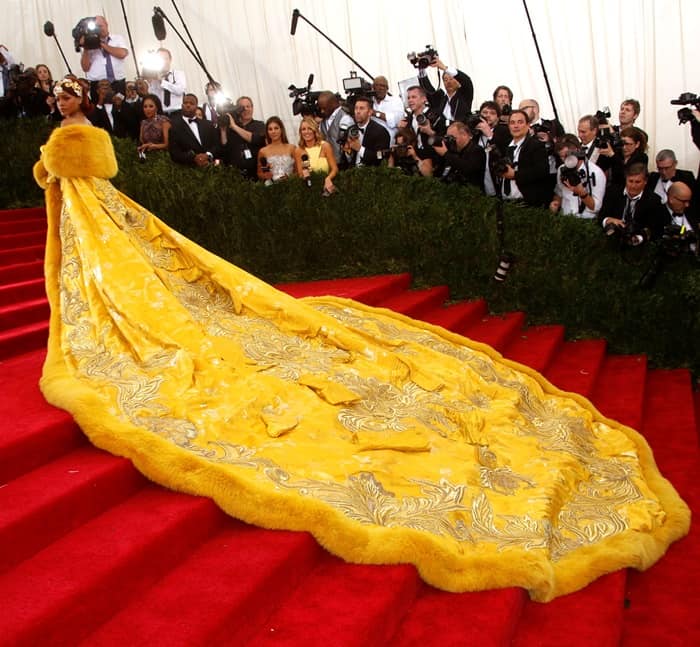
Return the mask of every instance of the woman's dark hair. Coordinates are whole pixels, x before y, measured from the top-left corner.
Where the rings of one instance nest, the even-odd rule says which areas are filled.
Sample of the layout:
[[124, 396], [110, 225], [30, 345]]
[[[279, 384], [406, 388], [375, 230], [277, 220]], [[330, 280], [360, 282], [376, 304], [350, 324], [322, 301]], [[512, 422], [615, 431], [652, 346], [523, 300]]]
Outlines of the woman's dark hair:
[[268, 128], [271, 123], [275, 123], [278, 124], [281, 130], [281, 141], [286, 144], [289, 143], [288, 140], [285, 127], [281, 119], [277, 116], [273, 116], [268, 118], [265, 124], [266, 141], [268, 144], [271, 143], [269, 139], [267, 134]]
[[160, 99], [157, 95], [153, 94], [148, 94], [143, 97], [141, 104], [141, 118], [144, 119], [145, 117], [143, 110], [143, 105], [147, 99], [153, 101], [156, 107], [156, 113], [159, 115], [163, 114], [163, 110], [162, 103]]

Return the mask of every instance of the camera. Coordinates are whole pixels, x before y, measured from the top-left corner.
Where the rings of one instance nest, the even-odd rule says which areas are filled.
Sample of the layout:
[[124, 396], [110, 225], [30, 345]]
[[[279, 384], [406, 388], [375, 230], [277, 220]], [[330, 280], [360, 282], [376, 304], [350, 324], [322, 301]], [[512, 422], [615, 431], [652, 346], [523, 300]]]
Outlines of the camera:
[[226, 99], [221, 103], [217, 103], [216, 107], [217, 115], [217, 126], [221, 128], [225, 128], [229, 126], [228, 114], [230, 114], [236, 123], [240, 125], [242, 116], [244, 110], [243, 107], [233, 103], [230, 99]]
[[498, 265], [496, 271], [494, 275], [494, 280], [498, 282], [504, 282], [516, 258], [511, 254], [505, 252], [500, 255]]
[[359, 137], [360, 133], [359, 127], [355, 124], [344, 128], [341, 127], [336, 141], [341, 148], [346, 143], [348, 139], [355, 139]]
[[418, 69], [423, 69], [428, 67], [438, 56], [438, 52], [430, 45], [426, 45], [425, 51], [418, 53], [414, 52], [410, 52], [407, 54], [407, 58], [414, 67]]
[[[74, 41], [75, 51], [80, 53], [81, 47], [88, 50], [99, 49], [101, 40], [100, 29], [96, 22], [96, 17], [87, 17], [81, 19], [73, 29], [72, 34]], [[81, 38], [83, 41], [81, 45]]]
[[562, 183], [566, 181], [572, 187], [580, 184], [582, 180], [578, 167], [579, 160], [585, 159], [585, 154], [581, 151], [575, 150], [569, 152], [560, 170], [560, 178]]
[[299, 88], [292, 84], [288, 85], [289, 97], [293, 99], [292, 107], [293, 115], [301, 115], [302, 117], [311, 116], [319, 116], [318, 107], [318, 98], [321, 92], [312, 92], [310, 89], [314, 79], [314, 75], [312, 72], [308, 77], [306, 86]]
[[427, 143], [431, 146], [445, 146], [449, 152], [456, 152], [456, 141], [455, 137], [451, 135], [447, 135], [443, 136], [436, 135], [428, 138]]
[[491, 147], [489, 154], [489, 168], [492, 175], [496, 177], [501, 177], [507, 170], [509, 166], [514, 166], [513, 162], [507, 154], [503, 155], [497, 147]]
[[343, 79], [343, 89], [347, 95], [360, 95], [370, 97], [375, 95], [372, 84], [361, 77], [358, 77], [356, 72], [351, 71], [349, 77]]
[[674, 224], [669, 224], [664, 227], [664, 231], [660, 240], [661, 248], [666, 255], [674, 257], [691, 251], [691, 244], [696, 242], [697, 238], [695, 233], [692, 229], [688, 229], [683, 226]]
[[473, 136], [479, 136], [480, 132], [477, 127], [483, 120], [484, 122], [483, 118], [479, 112], [473, 112], [465, 118], [465, 124], [469, 129]]
[[[673, 105], [693, 105], [696, 109], [700, 109], [700, 97], [696, 94], [688, 92], [685, 92], [679, 95], [678, 99], [674, 99], [669, 102]], [[691, 108], [685, 107], [679, 110], [677, 114], [679, 121], [679, 125], [690, 122], [695, 121], [696, 119], [692, 112]]]

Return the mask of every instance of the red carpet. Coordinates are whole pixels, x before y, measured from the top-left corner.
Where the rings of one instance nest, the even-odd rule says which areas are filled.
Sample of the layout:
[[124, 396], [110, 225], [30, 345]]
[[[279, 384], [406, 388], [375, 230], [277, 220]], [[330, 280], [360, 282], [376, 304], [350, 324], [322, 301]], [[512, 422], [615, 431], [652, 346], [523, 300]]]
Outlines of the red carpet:
[[[346, 564], [327, 553], [307, 534], [256, 529], [225, 516], [209, 500], [172, 493], [145, 481], [128, 462], [92, 448], [69, 416], [45, 403], [37, 387], [46, 342], [48, 309], [43, 292], [42, 252], [45, 223], [43, 209], [0, 212], [0, 366], [2, 370], [0, 469], [0, 645], [178, 646], [256, 645], [293, 646], [417, 645], [464, 646], [675, 646], [700, 644], [697, 580], [700, 570], [700, 537], [695, 523], [688, 537], [674, 545], [659, 563], [645, 573], [621, 571], [602, 577], [582, 591], [544, 605], [530, 602], [522, 589], [510, 589], [453, 595], [424, 586], [411, 566], [365, 566]], [[607, 356], [604, 341], [565, 342], [562, 326], [524, 327], [524, 313], [490, 316], [483, 300], [441, 306], [450, 295], [444, 286], [412, 292], [408, 275], [283, 285], [294, 296], [334, 294], [407, 313], [495, 346], [507, 356], [540, 370], [557, 386], [588, 396], [603, 413], [641, 430], [654, 449], [660, 467], [695, 511], [700, 500], [697, 410], [700, 399], [692, 390], [687, 370], [648, 370], [644, 356]]]

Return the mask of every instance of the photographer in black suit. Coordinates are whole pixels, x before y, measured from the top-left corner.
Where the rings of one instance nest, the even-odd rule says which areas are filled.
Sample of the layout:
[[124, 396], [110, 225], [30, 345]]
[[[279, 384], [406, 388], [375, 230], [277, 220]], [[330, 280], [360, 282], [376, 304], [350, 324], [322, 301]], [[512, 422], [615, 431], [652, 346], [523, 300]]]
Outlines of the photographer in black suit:
[[418, 77], [420, 86], [425, 90], [428, 102], [434, 112], [443, 116], [447, 125], [455, 121], [465, 122], [470, 113], [474, 94], [473, 84], [469, 76], [457, 69], [448, 67], [436, 56], [429, 66], [441, 70], [444, 89], [435, 89], [427, 76], [427, 67], [419, 68]]
[[658, 195], [647, 189], [648, 173], [646, 166], [640, 162], [625, 168], [625, 185], [613, 184], [608, 186], [599, 215], [599, 220], [607, 235], [623, 235], [623, 241], [630, 245], [635, 246], [650, 240], [658, 239], [662, 234], [665, 225], [669, 224], [670, 218], [668, 210], [664, 208]]
[[461, 122], [453, 122], [448, 128], [446, 137], [441, 141], [433, 143], [433, 147], [437, 155], [442, 158], [442, 171], [440, 177], [442, 181], [450, 183], [470, 184], [484, 191], [484, 175], [486, 163], [486, 155], [484, 149], [479, 146], [469, 126]]
[[347, 130], [341, 138], [346, 138], [343, 147], [343, 168], [350, 168], [356, 166], [376, 166], [381, 163], [383, 151], [388, 150], [390, 145], [390, 136], [387, 129], [371, 119], [373, 111], [372, 102], [369, 98], [361, 96], [356, 98], [354, 104], [354, 114], [355, 122], [354, 127]]
[[420, 86], [412, 86], [407, 89], [406, 100], [409, 112], [399, 123], [400, 128], [408, 127], [412, 129], [416, 135], [415, 149], [420, 159], [421, 174], [425, 176], [431, 175], [438, 162], [437, 157], [430, 143], [430, 138], [439, 135], [445, 135], [446, 127], [444, 116], [432, 110], [427, 101], [427, 96], [424, 89]]
[[657, 153], [655, 160], [656, 162], [657, 171], [650, 173], [648, 184], [651, 190], [659, 196], [664, 205], [667, 201], [667, 192], [672, 183], [677, 182], [682, 182], [692, 189], [695, 184], [695, 177], [691, 171], [677, 169], [677, 159], [673, 150], [667, 149], [663, 149]]
[[552, 194], [547, 151], [544, 144], [530, 134], [527, 114], [521, 110], [513, 110], [509, 118], [509, 129], [511, 136], [511, 140], [508, 146], [500, 149], [500, 153], [504, 162], [500, 175], [502, 179], [501, 194], [504, 200], [515, 201], [521, 200], [529, 206], [543, 206], [548, 205]]
[[220, 163], [220, 142], [219, 131], [207, 121], [195, 117], [198, 105], [198, 98], [193, 94], [188, 93], [183, 96], [181, 115], [172, 116], [169, 134], [169, 150], [171, 158], [176, 163], [201, 167]]

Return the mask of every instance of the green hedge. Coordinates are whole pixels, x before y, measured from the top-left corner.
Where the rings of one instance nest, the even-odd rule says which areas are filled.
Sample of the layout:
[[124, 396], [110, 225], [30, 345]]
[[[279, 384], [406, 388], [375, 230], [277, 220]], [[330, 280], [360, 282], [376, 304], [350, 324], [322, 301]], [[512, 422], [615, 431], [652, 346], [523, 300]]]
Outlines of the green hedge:
[[[570, 338], [605, 337], [616, 353], [646, 353], [655, 366], [688, 367], [700, 375], [700, 273], [694, 258], [669, 259], [651, 290], [638, 287], [639, 279], [655, 261], [656, 246], [622, 250], [595, 225], [572, 217], [555, 217], [546, 211], [506, 206], [505, 214], [507, 247], [517, 259], [504, 284], [492, 280], [498, 257], [494, 201], [466, 188], [444, 185], [431, 179], [407, 177], [389, 168], [351, 170], [337, 179], [338, 193], [330, 198], [321, 197], [321, 178], [315, 178], [312, 190], [296, 179], [268, 187], [243, 180], [230, 168], [191, 169], [172, 165], [166, 154], [151, 154], [146, 163], [139, 163], [132, 142], [118, 139], [115, 143], [120, 169], [115, 185], [178, 230], [210, 250], [270, 282], [411, 272], [417, 285], [449, 284], [453, 299], [485, 297], [494, 312], [522, 309], [528, 313], [528, 323], [562, 323]], [[4, 166], [1, 182], [0, 208], [41, 204], [42, 196], [31, 178], [31, 167], [50, 129], [42, 122], [0, 123], [0, 149], [12, 163]]]

